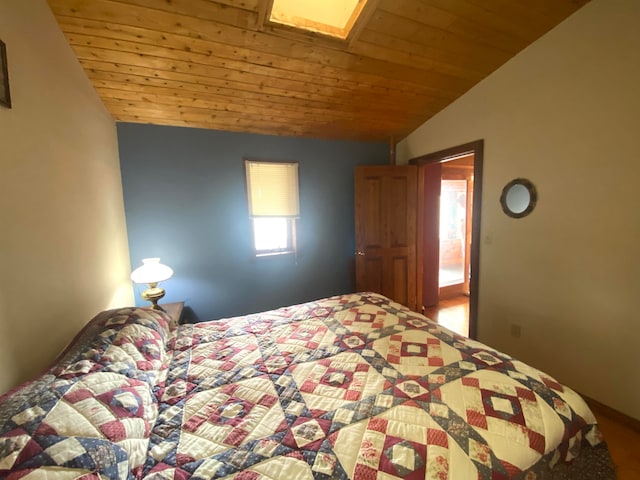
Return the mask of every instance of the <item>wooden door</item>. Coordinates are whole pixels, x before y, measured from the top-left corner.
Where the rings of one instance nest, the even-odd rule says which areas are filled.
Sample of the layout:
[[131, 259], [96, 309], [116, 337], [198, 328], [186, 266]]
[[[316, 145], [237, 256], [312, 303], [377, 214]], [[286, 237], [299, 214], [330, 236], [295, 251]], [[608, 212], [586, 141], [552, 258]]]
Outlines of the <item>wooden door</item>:
[[439, 223], [442, 163], [432, 163], [420, 167], [420, 177], [421, 184], [420, 188], [421, 196], [419, 204], [419, 223], [421, 242], [419, 246], [422, 252], [419, 256], [422, 260], [419, 266], [419, 275], [422, 280], [422, 285], [418, 299], [420, 308], [438, 305], [439, 295], [440, 241], [440, 227]]
[[355, 178], [356, 277], [356, 287], [358, 291], [371, 291], [380, 293], [414, 310], [416, 309], [416, 260], [417, 192], [417, 166], [382, 166], [356, 167]]

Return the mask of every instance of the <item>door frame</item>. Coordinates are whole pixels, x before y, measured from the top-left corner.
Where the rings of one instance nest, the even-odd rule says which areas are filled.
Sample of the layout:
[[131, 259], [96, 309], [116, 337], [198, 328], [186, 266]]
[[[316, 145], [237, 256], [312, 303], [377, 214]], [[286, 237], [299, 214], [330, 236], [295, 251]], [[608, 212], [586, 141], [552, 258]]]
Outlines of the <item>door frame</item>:
[[[475, 141], [438, 151], [410, 159], [408, 164], [417, 165], [419, 170], [419, 178], [421, 178], [421, 166], [434, 163], [442, 163], [465, 155], [474, 154], [474, 180], [470, 267], [471, 271], [469, 301], [469, 338], [477, 339], [478, 324], [479, 272], [480, 245], [481, 241], [480, 237], [483, 161], [484, 140], [480, 139]], [[417, 281], [418, 305], [422, 305], [421, 301], [422, 284], [423, 280], [421, 267], [423, 259], [422, 240], [422, 199], [424, 195], [423, 184], [419, 180], [418, 185], [418, 213], [417, 250], [416, 254], [418, 269]]]

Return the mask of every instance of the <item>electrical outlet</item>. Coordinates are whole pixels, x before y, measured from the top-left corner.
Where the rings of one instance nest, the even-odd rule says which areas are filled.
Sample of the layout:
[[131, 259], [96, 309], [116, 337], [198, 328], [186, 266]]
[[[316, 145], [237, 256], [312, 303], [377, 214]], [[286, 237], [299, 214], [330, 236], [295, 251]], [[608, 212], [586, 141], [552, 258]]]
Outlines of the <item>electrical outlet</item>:
[[520, 338], [521, 336], [521, 326], [517, 324], [513, 323], [512, 323], [510, 328], [511, 336], [515, 338]]

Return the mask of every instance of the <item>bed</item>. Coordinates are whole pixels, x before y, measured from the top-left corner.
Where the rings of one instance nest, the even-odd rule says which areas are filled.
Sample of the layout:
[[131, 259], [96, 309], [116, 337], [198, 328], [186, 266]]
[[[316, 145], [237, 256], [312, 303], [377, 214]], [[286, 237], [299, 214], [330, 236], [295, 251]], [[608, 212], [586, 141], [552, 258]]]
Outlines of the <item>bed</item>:
[[45, 374], [0, 397], [0, 477], [11, 479], [51, 478], [256, 479], [479, 479], [616, 478], [609, 454], [591, 411], [577, 394], [545, 374], [505, 354], [454, 333], [379, 294], [359, 292], [256, 314], [171, 328], [167, 315], [150, 309], [130, 308], [104, 311], [91, 320]]

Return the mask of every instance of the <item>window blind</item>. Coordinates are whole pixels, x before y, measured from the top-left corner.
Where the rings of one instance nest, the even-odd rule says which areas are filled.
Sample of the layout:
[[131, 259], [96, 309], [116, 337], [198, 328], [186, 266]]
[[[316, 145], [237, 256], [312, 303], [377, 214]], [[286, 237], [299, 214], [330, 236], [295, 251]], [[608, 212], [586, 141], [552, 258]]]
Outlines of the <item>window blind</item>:
[[298, 163], [255, 162], [246, 160], [245, 164], [249, 210], [250, 217], [299, 217], [298, 167]]

